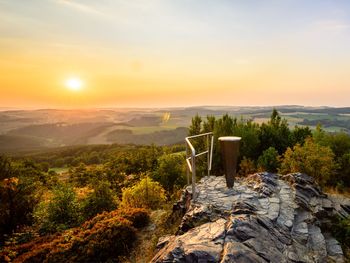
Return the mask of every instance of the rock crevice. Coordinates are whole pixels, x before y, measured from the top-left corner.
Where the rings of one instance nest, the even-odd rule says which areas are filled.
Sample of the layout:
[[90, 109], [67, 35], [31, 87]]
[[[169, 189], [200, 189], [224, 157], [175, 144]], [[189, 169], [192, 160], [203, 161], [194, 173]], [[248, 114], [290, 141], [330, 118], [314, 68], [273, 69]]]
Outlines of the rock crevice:
[[185, 209], [185, 213], [177, 235], [162, 238], [159, 243], [159, 251], [151, 262], [314, 262], [344, 262], [343, 252], [340, 245], [334, 237], [329, 233], [322, 231], [324, 225], [329, 224], [331, 217], [336, 216], [347, 217], [350, 210], [350, 199], [335, 197], [327, 197], [315, 183], [312, 178], [304, 174], [297, 173], [280, 176], [269, 173], [257, 173], [246, 178], [237, 180], [233, 189], [227, 189], [224, 177], [207, 176], [201, 179], [196, 188], [198, 196], [195, 202], [188, 202], [188, 198], [191, 194], [191, 188], [187, 187], [184, 191], [182, 201], [176, 206]]

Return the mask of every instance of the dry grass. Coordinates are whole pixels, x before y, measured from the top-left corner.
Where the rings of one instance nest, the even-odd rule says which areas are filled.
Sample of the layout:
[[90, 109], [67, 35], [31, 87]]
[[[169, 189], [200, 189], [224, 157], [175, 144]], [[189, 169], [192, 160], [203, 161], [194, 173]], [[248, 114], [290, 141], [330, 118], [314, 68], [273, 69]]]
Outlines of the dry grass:
[[344, 189], [340, 191], [338, 188], [334, 187], [325, 187], [324, 190], [324, 192], [331, 195], [345, 197], [350, 198], [350, 188], [344, 188]]
[[141, 230], [137, 233], [137, 241], [135, 242], [133, 250], [131, 252], [129, 257], [121, 259], [124, 263], [147, 263], [151, 261], [156, 252], [156, 246], [159, 238], [164, 235], [175, 234], [178, 228], [181, 218], [173, 218], [171, 207], [167, 207], [166, 209], [152, 211], [150, 217], [150, 224], [145, 228]]

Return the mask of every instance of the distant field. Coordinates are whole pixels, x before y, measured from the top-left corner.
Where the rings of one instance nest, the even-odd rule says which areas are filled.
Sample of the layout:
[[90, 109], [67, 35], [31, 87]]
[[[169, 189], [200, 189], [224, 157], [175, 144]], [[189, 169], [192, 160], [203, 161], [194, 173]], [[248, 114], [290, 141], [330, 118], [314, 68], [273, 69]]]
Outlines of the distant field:
[[152, 133], [158, 131], [164, 131], [169, 130], [167, 131], [178, 128], [178, 126], [174, 126], [176, 125], [172, 126], [156, 126], [138, 127], [133, 127], [129, 128], [133, 133], [137, 135], [138, 134], [147, 134]]
[[[191, 118], [197, 114], [204, 118], [209, 115], [219, 117], [227, 113], [237, 118], [250, 119], [260, 124], [269, 120], [273, 107], [254, 107], [205, 106], [201, 107], [150, 109], [117, 109], [73, 110], [32, 110], [0, 111], [0, 152], [9, 152], [24, 151], [61, 146], [120, 143], [151, 144], [164, 145], [182, 142], [187, 133], [186, 128], [191, 124]], [[350, 134], [350, 107], [344, 108], [288, 106], [278, 106], [277, 109], [283, 118], [286, 118], [291, 128], [297, 125], [309, 126], [314, 129], [320, 123], [325, 130], [333, 132], [343, 131]]]

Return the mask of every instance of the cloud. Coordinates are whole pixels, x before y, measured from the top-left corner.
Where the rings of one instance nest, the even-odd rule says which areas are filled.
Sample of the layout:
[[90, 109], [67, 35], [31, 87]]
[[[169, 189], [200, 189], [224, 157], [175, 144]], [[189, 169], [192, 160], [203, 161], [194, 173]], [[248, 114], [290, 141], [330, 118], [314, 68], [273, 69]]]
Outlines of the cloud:
[[345, 23], [341, 21], [333, 20], [325, 20], [323, 21], [319, 21], [315, 23], [315, 25], [318, 29], [328, 31], [333, 31], [337, 32], [346, 30], [350, 28], [350, 24], [349, 23]]
[[75, 1], [71, 0], [56, 0], [54, 1], [58, 3], [64, 5], [68, 7], [84, 13], [96, 15], [101, 16], [107, 16], [106, 14], [100, 11], [93, 7], [86, 4], [79, 3]]

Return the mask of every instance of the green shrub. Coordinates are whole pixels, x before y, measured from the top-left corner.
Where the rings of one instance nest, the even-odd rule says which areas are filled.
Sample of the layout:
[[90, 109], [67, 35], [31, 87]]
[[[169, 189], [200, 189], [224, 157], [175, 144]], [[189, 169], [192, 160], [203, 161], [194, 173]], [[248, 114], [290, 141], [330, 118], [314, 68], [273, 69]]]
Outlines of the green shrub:
[[293, 147], [293, 149], [289, 148], [286, 151], [283, 156], [283, 160], [279, 172], [283, 174], [293, 172], [300, 172], [305, 173], [315, 178], [315, 179], [319, 184], [324, 185], [331, 177], [333, 175], [336, 168], [336, 165], [334, 161], [334, 154], [330, 148], [325, 146], [322, 146], [314, 142], [312, 138], [305, 139], [305, 142], [303, 146], [298, 144]]
[[43, 173], [35, 167], [22, 163], [13, 163], [10, 159], [0, 155], [0, 246], [4, 239], [5, 235], [10, 234], [21, 226], [32, 223], [32, 212], [39, 199], [42, 192], [42, 182], [40, 182], [41, 176]]
[[81, 221], [80, 205], [79, 204], [75, 193], [73, 189], [67, 186], [58, 186], [53, 192], [53, 196], [49, 202], [45, 201], [41, 202], [36, 208], [34, 212], [34, 215], [36, 222], [40, 227], [40, 232], [45, 234], [63, 230], [73, 227], [77, 226]]
[[128, 188], [123, 189], [122, 200], [120, 206], [123, 208], [135, 207], [142, 208], [146, 208], [155, 209], [159, 208], [163, 206], [166, 200], [165, 191], [158, 182], [155, 182], [148, 177], [144, 177], [140, 182], [133, 186]]
[[261, 153], [266, 150], [270, 147], [274, 147], [280, 155], [292, 144], [290, 141], [291, 136], [291, 132], [288, 126], [287, 119], [282, 119], [280, 115], [276, 109], [273, 109], [270, 119], [267, 123], [263, 123], [260, 127], [259, 133], [260, 147], [259, 152]]
[[96, 181], [93, 185], [93, 191], [83, 200], [82, 205], [82, 212], [85, 219], [89, 219], [99, 213], [106, 211], [111, 211], [117, 208], [117, 197], [110, 188], [110, 184], [106, 181], [98, 182]]
[[268, 149], [264, 151], [262, 155], [258, 158], [258, 166], [259, 170], [261, 170], [269, 172], [276, 172], [280, 165], [278, 152], [277, 151], [275, 148], [271, 147], [268, 148]]
[[80, 163], [79, 166], [72, 168], [70, 168], [69, 173], [69, 182], [73, 184], [78, 187], [83, 187], [87, 185], [93, 175], [92, 174], [86, 166], [82, 163]]
[[350, 248], [350, 217], [344, 218], [336, 217], [333, 219], [332, 226], [330, 229], [334, 237], [339, 241], [342, 246], [343, 250], [347, 250], [347, 252]]
[[152, 178], [160, 183], [166, 191], [170, 194], [174, 191], [174, 188], [182, 188], [186, 184], [185, 169], [185, 154], [174, 153], [172, 154], [168, 154], [161, 156], [158, 160], [158, 166], [156, 170], [152, 175]]
[[295, 145], [298, 144], [303, 145], [307, 137], [312, 137], [312, 133], [311, 129], [307, 126], [305, 127], [301, 127], [296, 125], [292, 131], [290, 141], [291, 139], [291, 145]]

